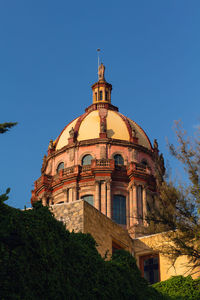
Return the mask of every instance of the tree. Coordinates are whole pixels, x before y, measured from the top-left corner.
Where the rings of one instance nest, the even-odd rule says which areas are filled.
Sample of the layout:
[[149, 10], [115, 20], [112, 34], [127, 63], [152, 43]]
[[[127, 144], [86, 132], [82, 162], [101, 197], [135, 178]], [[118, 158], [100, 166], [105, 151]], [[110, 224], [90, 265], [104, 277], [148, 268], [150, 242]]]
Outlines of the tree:
[[[2, 134], [6, 132], [11, 128], [16, 125], [17, 125], [17, 122], [7, 122], [5, 123], [0, 123], [0, 134]], [[10, 191], [10, 188], [8, 188], [4, 194], [0, 195], [0, 203], [2, 203], [8, 199], [8, 195]]]
[[192, 138], [187, 136], [180, 123], [181, 122], [175, 122], [175, 131], [178, 145], [169, 144], [169, 148], [171, 155], [177, 159], [181, 163], [184, 170], [187, 175], [187, 181], [177, 184], [177, 185], [163, 174], [163, 170], [160, 166], [158, 154], [156, 162], [156, 174], [158, 190], [158, 197], [157, 195], [158, 206], [148, 212], [147, 220], [150, 224], [149, 229], [150, 232], [158, 232], [165, 231], [165, 238], [169, 242], [157, 245], [158, 250], [171, 258], [173, 263], [174, 263], [179, 256], [186, 255], [192, 268], [199, 267], [200, 265], [200, 221], [199, 217], [200, 207], [200, 149], [199, 128], [196, 136]]
[[5, 123], [1, 123], [0, 126], [0, 134], [3, 134], [4, 133], [14, 126], [17, 125], [17, 122], [7, 122]]

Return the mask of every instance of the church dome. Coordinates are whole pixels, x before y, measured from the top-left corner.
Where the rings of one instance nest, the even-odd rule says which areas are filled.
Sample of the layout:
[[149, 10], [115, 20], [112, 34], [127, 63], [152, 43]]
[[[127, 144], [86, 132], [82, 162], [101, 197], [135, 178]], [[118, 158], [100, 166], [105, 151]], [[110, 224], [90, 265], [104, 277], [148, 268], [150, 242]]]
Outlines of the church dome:
[[134, 143], [144, 147], [149, 150], [153, 150], [151, 144], [147, 136], [140, 126], [132, 120], [128, 118], [122, 114], [118, 112], [118, 108], [111, 104], [111, 95], [112, 85], [106, 82], [104, 75], [105, 67], [101, 64], [99, 70], [99, 81], [92, 85], [93, 97], [93, 104], [86, 108], [85, 113], [68, 124], [63, 130], [59, 136], [54, 143], [54, 149], [59, 150], [73, 142], [77, 143], [85, 141], [105, 138], [110, 140], [114, 140], [123, 141], [130, 143]]
[[101, 130], [101, 116], [102, 110], [106, 117], [106, 130], [107, 138], [110, 139], [123, 140], [121, 141], [133, 142], [134, 136], [136, 139], [138, 144], [150, 150], [152, 148], [149, 140], [147, 136], [141, 127], [136, 123], [132, 120], [126, 117], [122, 114], [117, 111], [112, 110], [103, 108], [99, 108], [89, 112], [87, 112], [74, 120], [67, 125], [63, 130], [55, 142], [55, 147], [57, 151], [64, 147], [68, 145], [70, 137], [70, 131], [73, 129], [75, 131], [77, 142], [86, 140], [95, 139], [99, 139]]
[[98, 81], [92, 85], [93, 101], [91, 105], [85, 109], [84, 113], [66, 125], [54, 143], [51, 139], [48, 149], [48, 153], [44, 155], [41, 171], [41, 177], [36, 180], [34, 189], [32, 192], [32, 203], [41, 200], [44, 205], [55, 205], [63, 203], [70, 203], [81, 199], [89, 203], [102, 213], [116, 222], [128, 228], [138, 225], [145, 225], [142, 221], [138, 221], [138, 216], [145, 216], [147, 209], [147, 200], [153, 202], [154, 193], [156, 192], [155, 169], [155, 159], [158, 154], [157, 144], [155, 141], [153, 148], [143, 129], [135, 122], [118, 111], [118, 108], [111, 103], [111, 97], [112, 85], [107, 82], [104, 77], [105, 68], [102, 63], [99, 67]]

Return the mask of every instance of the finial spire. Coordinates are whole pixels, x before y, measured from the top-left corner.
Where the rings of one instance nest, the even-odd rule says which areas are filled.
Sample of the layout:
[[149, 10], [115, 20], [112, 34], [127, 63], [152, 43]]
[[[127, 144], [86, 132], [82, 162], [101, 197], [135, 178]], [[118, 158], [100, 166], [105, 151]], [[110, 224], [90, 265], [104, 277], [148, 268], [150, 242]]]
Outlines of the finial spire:
[[102, 73], [102, 71], [100, 71], [100, 66], [102, 69], [101, 65], [102, 65], [101, 61], [100, 54], [101, 49], [99, 48], [97, 49], [98, 61], [98, 80], [104, 80], [104, 75], [102, 79], [100, 79], [100, 73]]
[[101, 52], [100, 48], [97, 49], [98, 61], [98, 68], [99, 70], [100, 60], [100, 50]]

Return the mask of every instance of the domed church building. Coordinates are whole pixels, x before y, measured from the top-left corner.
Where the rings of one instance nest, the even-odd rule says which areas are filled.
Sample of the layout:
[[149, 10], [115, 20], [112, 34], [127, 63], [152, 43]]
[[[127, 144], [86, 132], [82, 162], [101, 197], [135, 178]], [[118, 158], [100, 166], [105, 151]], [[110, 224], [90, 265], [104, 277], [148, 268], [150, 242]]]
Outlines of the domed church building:
[[[151, 283], [169, 278], [171, 275], [178, 274], [176, 270], [169, 270], [169, 264], [163, 256], [153, 250], [152, 244], [158, 241], [159, 235], [141, 237], [146, 225], [145, 217], [149, 208], [156, 204], [154, 197], [156, 193], [155, 166], [155, 160], [159, 157], [158, 150], [158, 145], [155, 139], [153, 146], [143, 129], [133, 120], [120, 113], [117, 107], [113, 105], [111, 99], [112, 85], [105, 80], [105, 67], [101, 63], [98, 74], [98, 81], [92, 85], [92, 104], [86, 108], [84, 113], [66, 125], [55, 141], [51, 140], [48, 149], [48, 155], [44, 155], [40, 178], [36, 180], [31, 200], [32, 204], [37, 201], [42, 200], [43, 205], [51, 207], [56, 218], [64, 222], [69, 230], [79, 231], [92, 234], [98, 245], [97, 249], [102, 256], [111, 256], [115, 249], [123, 248], [131, 252], [136, 258], [143, 275]], [[179, 274], [184, 272], [179, 268]]]
[[42, 175], [35, 183], [35, 187], [32, 198], [32, 203], [42, 198], [43, 205], [49, 205], [61, 203], [67, 203], [82, 199], [86, 201], [112, 220], [128, 229], [134, 226], [143, 225], [143, 218], [147, 211], [147, 201], [152, 202], [153, 196], [156, 191], [154, 173], [154, 153], [158, 151], [156, 147], [153, 148], [149, 139], [141, 127], [137, 123], [120, 113], [117, 107], [113, 105], [111, 99], [112, 85], [105, 80], [105, 68], [102, 63], [99, 68], [99, 80], [92, 85], [93, 100], [91, 105], [85, 109], [85, 113], [75, 119], [65, 126], [63, 130], [55, 141], [51, 141], [48, 150], [48, 157], [44, 156], [42, 171]]

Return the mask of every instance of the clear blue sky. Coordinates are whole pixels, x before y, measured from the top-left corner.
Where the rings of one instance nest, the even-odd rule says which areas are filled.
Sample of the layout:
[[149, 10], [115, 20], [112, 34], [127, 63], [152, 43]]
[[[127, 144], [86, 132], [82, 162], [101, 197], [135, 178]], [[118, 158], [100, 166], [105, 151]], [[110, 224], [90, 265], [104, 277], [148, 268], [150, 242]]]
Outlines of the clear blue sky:
[[20, 123], [8, 133], [0, 136], [0, 194], [9, 186], [11, 190], [9, 204], [16, 207], [30, 206], [31, 189], [35, 180], [39, 177], [43, 156], [47, 149], [50, 139], [55, 139], [67, 123], [84, 112], [85, 107], [89, 106], [92, 101], [90, 86], [97, 80], [97, 47], [102, 49], [103, 62], [106, 66], [106, 78], [113, 86], [112, 103], [119, 107], [120, 111], [138, 123], [146, 132], [152, 142], [157, 137], [161, 152], [169, 159], [166, 143], [166, 136], [171, 141], [175, 141], [172, 129], [174, 120], [181, 119], [190, 135], [199, 122], [200, 99], [200, 0], [166, 0], [97, 1], [37, 0], [1, 0], [0, 8], [0, 122], [15, 121]]

